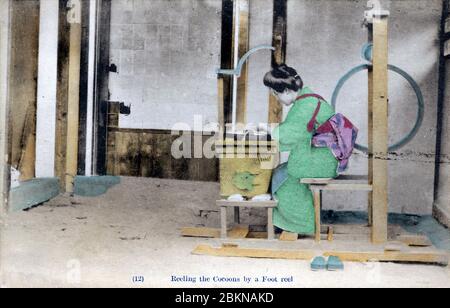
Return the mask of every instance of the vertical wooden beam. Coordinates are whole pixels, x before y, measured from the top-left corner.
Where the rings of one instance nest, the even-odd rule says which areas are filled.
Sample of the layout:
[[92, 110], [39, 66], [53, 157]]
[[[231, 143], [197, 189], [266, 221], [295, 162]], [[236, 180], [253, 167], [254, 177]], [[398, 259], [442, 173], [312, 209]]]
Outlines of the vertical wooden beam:
[[[369, 67], [368, 82], [368, 103], [373, 102], [373, 66]], [[368, 225], [373, 227], [373, 195], [370, 191], [368, 201]], [[368, 159], [368, 174], [369, 182], [373, 177], [373, 160]], [[373, 41], [373, 25], [368, 23], [368, 40], [371, 44]], [[373, 132], [370, 128], [368, 131], [369, 151], [370, 153], [370, 146], [373, 141]], [[369, 122], [368, 127], [371, 128], [373, 123], [372, 111], [369, 108]]]
[[58, 38], [58, 53], [57, 76], [57, 96], [56, 119], [55, 161], [55, 175], [60, 179], [61, 190], [65, 190], [65, 183], [66, 179], [65, 175], [66, 169], [67, 133], [67, 119], [68, 87], [69, 65], [70, 35], [70, 26], [67, 20], [67, 4], [68, 0], [59, 0], [59, 15]]
[[89, 76], [89, 53], [90, 49], [89, 44], [90, 39], [89, 35], [90, 31], [90, 0], [82, 0], [82, 8], [81, 25], [82, 29], [81, 40], [81, 56], [80, 79], [80, 96], [79, 125], [78, 161], [78, 175], [86, 175], [86, 157], [87, 135], [88, 96]]
[[388, 206], [388, 163], [387, 159], [388, 151], [388, 17], [379, 17], [373, 19], [373, 68], [369, 75], [369, 80], [372, 80], [371, 95], [369, 103], [369, 171], [369, 180], [374, 189], [371, 194], [372, 204], [372, 242], [376, 244], [387, 242]]
[[94, 169], [98, 175], [106, 175], [107, 143], [107, 105], [110, 97], [109, 92], [109, 84], [110, 46], [111, 10], [111, 0], [98, 0], [98, 20], [97, 43], [96, 51], [97, 55], [97, 67], [95, 103], [95, 115], [96, 121], [95, 126], [96, 136], [95, 141], [94, 160], [95, 164]]
[[68, 102], [67, 125], [67, 142], [66, 165], [66, 192], [72, 193], [73, 191], [74, 179], [77, 174], [78, 150], [79, 109], [80, 97], [80, 74], [81, 52], [81, 0], [79, 3], [80, 7], [74, 7], [73, 10], [78, 10], [73, 14], [79, 14], [79, 20], [74, 20], [70, 25], [70, 38], [69, 61]]
[[225, 128], [225, 123], [224, 104], [224, 78], [220, 77], [218, 79], [218, 117], [219, 131], [220, 129], [223, 133]]
[[[9, 42], [10, 28], [9, 23], [10, 1], [0, 1], [0, 11], [3, 12], [3, 17], [0, 21], [0, 219], [7, 212], [7, 202], [9, 187], [9, 167], [7, 163], [8, 139], [8, 122], [7, 118], [8, 110], [8, 84], [9, 48]], [[0, 236], [0, 242], [1, 240], [1, 234]]]
[[449, 143], [448, 139], [449, 133], [445, 128], [449, 126], [447, 114], [450, 105], [447, 98], [450, 94], [450, 90], [447, 86], [448, 80], [447, 74], [448, 68], [448, 47], [450, 36], [448, 28], [450, 9], [450, 0], [443, 0], [443, 7], [440, 28], [440, 49], [439, 72], [438, 105], [437, 103], [437, 125], [435, 171], [434, 196], [433, 215], [440, 223], [446, 226], [450, 226], [450, 212], [449, 191], [450, 182], [448, 178], [449, 168], [448, 164], [443, 163], [445, 156], [449, 154]]
[[9, 117], [9, 164], [13, 167], [17, 168], [21, 173], [21, 180], [27, 180], [33, 178], [35, 174], [35, 131], [37, 88], [38, 51], [39, 41], [39, 0], [24, 1], [18, 0], [12, 0], [11, 5], [11, 49], [9, 87], [10, 112]]
[[[222, 0], [222, 22], [221, 55], [221, 68], [226, 69], [232, 69], [233, 63], [232, 59], [233, 31], [233, 0]], [[222, 76], [223, 82], [223, 88], [222, 92], [223, 100], [223, 105], [224, 123], [231, 123], [232, 117], [232, 99], [231, 95], [232, 87], [232, 80], [231, 76], [226, 75]], [[220, 100], [220, 94], [219, 97]]]
[[[238, 58], [241, 59], [249, 50], [249, 10], [250, 0], [238, 0], [239, 8], [239, 35]], [[242, 68], [241, 75], [238, 79], [237, 104], [237, 118], [236, 116], [237, 123], [247, 124], [247, 100], [248, 78], [248, 63], [245, 63]]]
[[445, 47], [447, 39], [446, 30], [446, 25], [449, 14], [450, 4], [450, 0], [443, 0], [443, 9], [440, 27], [440, 49], [439, 72], [438, 104], [437, 105], [437, 136], [436, 149], [435, 172], [434, 199], [435, 205], [439, 198], [439, 189], [441, 178], [441, 162], [442, 158], [441, 156], [443, 149], [443, 134], [445, 109], [446, 105], [445, 98], [447, 89], [446, 85], [447, 81], [446, 79], [447, 71], [447, 60], [445, 54]]
[[[274, 0], [273, 33], [273, 41], [272, 46], [276, 48], [275, 52], [273, 53], [272, 60], [272, 67], [276, 67], [276, 66], [286, 62], [287, 36], [287, 0]], [[270, 95], [269, 102], [269, 118], [268, 116], [269, 123], [279, 123], [282, 121], [283, 113], [283, 108], [278, 102], [276, 98]]]

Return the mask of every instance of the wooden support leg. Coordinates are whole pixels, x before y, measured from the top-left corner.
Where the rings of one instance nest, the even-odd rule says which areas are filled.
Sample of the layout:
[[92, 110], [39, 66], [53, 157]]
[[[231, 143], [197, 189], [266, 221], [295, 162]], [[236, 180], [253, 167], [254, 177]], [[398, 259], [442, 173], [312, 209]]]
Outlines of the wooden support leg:
[[328, 229], [328, 234], [327, 238], [328, 242], [333, 242], [334, 238], [334, 231], [332, 226], [329, 226]]
[[234, 210], [234, 220], [235, 224], [239, 225], [240, 223], [240, 211], [239, 207], [235, 207]]
[[273, 217], [273, 208], [268, 208], [268, 222], [267, 226], [268, 240], [274, 240], [275, 236], [274, 232]]
[[222, 239], [226, 239], [227, 237], [227, 208], [225, 207], [221, 207], [221, 237]]
[[316, 190], [312, 193], [314, 194], [314, 198], [315, 218], [315, 241], [320, 243], [321, 239], [321, 192]]

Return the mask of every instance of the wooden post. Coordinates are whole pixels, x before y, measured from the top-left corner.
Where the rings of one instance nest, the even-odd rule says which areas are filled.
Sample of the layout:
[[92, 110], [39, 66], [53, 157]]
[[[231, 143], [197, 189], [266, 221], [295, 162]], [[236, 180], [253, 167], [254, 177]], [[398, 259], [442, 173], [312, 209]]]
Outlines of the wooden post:
[[218, 117], [219, 131], [222, 133], [226, 132], [225, 131], [225, 111], [224, 107], [225, 103], [224, 98], [224, 79], [220, 76], [218, 79]]
[[[276, 48], [272, 58], [272, 68], [283, 63], [286, 61], [287, 33], [287, 0], [274, 0], [274, 7], [273, 30], [273, 42], [272, 46]], [[279, 123], [282, 121], [283, 113], [283, 108], [279, 103], [276, 98], [270, 95], [269, 100], [269, 115], [268, 119], [269, 123]]]
[[449, 67], [447, 62], [449, 58], [448, 48], [450, 36], [449, 32], [450, 20], [450, 0], [443, 0], [443, 10], [441, 20], [440, 47], [439, 74], [439, 90], [437, 108], [437, 123], [436, 130], [437, 134], [436, 138], [435, 181], [433, 214], [436, 219], [443, 224], [450, 227], [450, 178], [446, 175], [450, 173], [449, 165], [443, 162], [443, 157], [450, 154], [450, 141], [449, 143], [450, 131], [445, 127], [449, 127], [449, 121], [447, 115], [450, 110], [449, 98], [450, 90], [447, 85], [450, 81], [448, 74]]
[[373, 68], [369, 73], [370, 87], [371, 91], [369, 95], [369, 184], [373, 186], [373, 191], [370, 195], [371, 202], [372, 240], [373, 244], [378, 244], [387, 242], [388, 222], [388, 163], [387, 159], [388, 151], [388, 16], [380, 16], [373, 19], [372, 29], [373, 41]]
[[0, 217], [3, 217], [7, 210], [6, 201], [8, 196], [9, 184], [9, 172], [6, 159], [7, 155], [8, 133], [7, 135], [8, 127], [8, 119], [7, 121], [8, 108], [7, 104], [8, 100], [8, 77], [9, 47], [9, 36], [10, 32], [9, 19], [9, 9], [10, 5], [9, 1], [0, 1], [0, 11], [3, 12], [3, 17], [0, 21]]
[[94, 170], [97, 175], [106, 175], [107, 145], [107, 101], [109, 101], [109, 84], [110, 48], [111, 11], [111, 0], [98, 0], [97, 14], [98, 18], [97, 25], [98, 28], [97, 33], [98, 34], [96, 46], [97, 61], [96, 66], [96, 74], [95, 105], [95, 128], [96, 134], [94, 150], [95, 151], [94, 158]]
[[[373, 100], [373, 67], [370, 67], [368, 77], [368, 99], [369, 105]], [[368, 199], [368, 224], [370, 227], [373, 226], [373, 206], [372, 202], [373, 202], [372, 192], [370, 192]], [[370, 147], [371, 141], [373, 138], [372, 132], [370, 128], [371, 128], [372, 122], [371, 111], [369, 108], [369, 119], [368, 117], [369, 125], [369, 134], [368, 138], [369, 142], [369, 149]], [[372, 24], [368, 24], [368, 41], [373, 43], [373, 28]], [[371, 179], [373, 179], [372, 171], [373, 167], [372, 160], [368, 160], [369, 165], [368, 169], [369, 175], [369, 184], [372, 185]]]
[[66, 165], [67, 137], [67, 114], [68, 92], [69, 57], [70, 43], [70, 26], [67, 19], [67, 0], [63, 0], [59, 2], [58, 51], [57, 78], [57, 93], [55, 147], [55, 174], [60, 180], [60, 187], [63, 192], [66, 187], [65, 182]]
[[80, 82], [79, 126], [78, 159], [78, 175], [85, 175], [90, 174], [90, 170], [87, 170], [86, 161], [86, 157], [90, 155], [87, 150], [88, 146], [87, 145], [89, 138], [88, 133], [88, 124], [91, 123], [89, 103], [90, 98], [89, 91], [90, 82], [89, 77], [90, 77], [89, 64], [90, 51], [91, 47], [89, 43], [93, 42], [90, 39], [90, 22], [91, 6], [96, 4], [90, 4], [95, 1], [86, 0], [82, 0], [82, 17], [81, 22], [82, 30], [81, 49]]
[[[233, 69], [233, 55], [233, 9], [233, 0], [222, 0], [222, 21], [221, 54], [221, 68]], [[232, 77], [228, 75], [220, 76], [223, 80], [223, 88], [222, 92], [223, 100], [223, 105], [224, 123], [231, 123], [232, 119], [231, 111], [232, 107], [232, 99], [231, 95], [232, 83]]]
[[66, 192], [72, 193], [74, 188], [73, 183], [74, 179], [77, 174], [78, 148], [79, 117], [80, 85], [81, 33], [81, 1], [74, 1], [77, 5], [71, 10], [77, 10], [72, 13], [76, 16], [71, 20], [70, 31], [69, 69], [69, 77], [67, 126], [67, 142], [66, 165]]
[[[250, 0], [238, 0], [239, 8], [239, 38], [238, 55], [238, 59], [241, 59], [249, 50], [249, 10]], [[237, 123], [247, 123], [247, 99], [248, 77], [248, 63], [245, 63], [242, 68], [241, 75], [238, 79], [237, 92], [237, 118], [236, 116]]]

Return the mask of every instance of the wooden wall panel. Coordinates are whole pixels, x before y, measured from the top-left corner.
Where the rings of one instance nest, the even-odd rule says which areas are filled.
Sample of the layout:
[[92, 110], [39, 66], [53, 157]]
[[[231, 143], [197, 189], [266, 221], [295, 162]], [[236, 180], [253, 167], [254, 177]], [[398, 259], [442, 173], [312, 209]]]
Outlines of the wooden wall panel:
[[[106, 168], [108, 175], [121, 176], [144, 177], [184, 180], [203, 181], [218, 181], [218, 159], [196, 158], [186, 158], [176, 159], [172, 157], [171, 151], [173, 142], [181, 136], [172, 135], [171, 131], [161, 130], [151, 130], [127, 129], [119, 128], [119, 122], [120, 102], [109, 102], [106, 114], [108, 131], [107, 141], [107, 151], [106, 155], [107, 159]], [[195, 133], [197, 137], [200, 137], [202, 146], [210, 139], [211, 135], [206, 135], [199, 133]], [[194, 156], [194, 133], [191, 133], [191, 152]]]
[[[108, 148], [108, 158], [107, 165], [108, 175], [121, 176], [147, 177], [182, 180], [205, 181], [218, 181], [218, 162], [216, 159], [198, 158], [188, 158], [176, 159], [172, 157], [171, 153], [172, 143], [180, 136], [174, 136], [168, 131], [119, 129], [115, 128], [109, 130], [108, 139], [110, 142]], [[203, 144], [207, 141], [210, 136], [203, 136]]]
[[9, 86], [10, 102], [10, 115], [9, 150], [10, 154], [9, 163], [14, 167], [20, 170], [21, 174], [21, 180], [27, 180], [33, 178], [35, 174], [35, 144], [37, 89], [38, 55], [39, 37], [39, 0], [33, 0], [25, 1], [15, 0], [11, 2], [11, 47], [10, 70]]

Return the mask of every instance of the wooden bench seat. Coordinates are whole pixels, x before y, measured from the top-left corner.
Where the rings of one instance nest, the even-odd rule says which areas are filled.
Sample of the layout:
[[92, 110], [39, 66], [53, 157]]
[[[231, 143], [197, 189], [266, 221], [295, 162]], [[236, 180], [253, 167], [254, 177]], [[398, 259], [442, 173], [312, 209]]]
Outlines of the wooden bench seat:
[[305, 184], [310, 185], [310, 188], [313, 193], [314, 197], [314, 204], [316, 220], [315, 222], [316, 228], [316, 232], [315, 236], [316, 242], [320, 242], [321, 238], [321, 209], [322, 197], [321, 195], [323, 191], [362, 191], [371, 192], [373, 188], [370, 184], [367, 176], [341, 176], [335, 179], [306, 178], [301, 180], [301, 184]]

